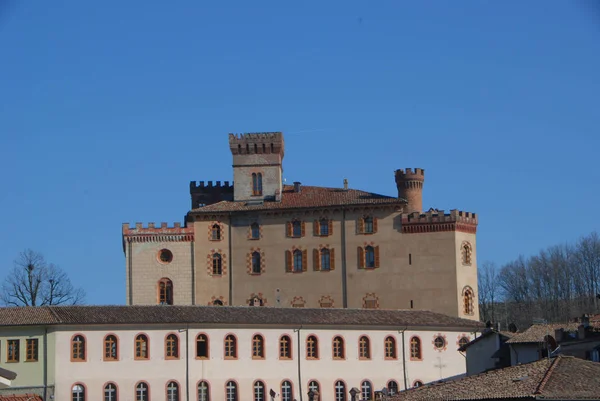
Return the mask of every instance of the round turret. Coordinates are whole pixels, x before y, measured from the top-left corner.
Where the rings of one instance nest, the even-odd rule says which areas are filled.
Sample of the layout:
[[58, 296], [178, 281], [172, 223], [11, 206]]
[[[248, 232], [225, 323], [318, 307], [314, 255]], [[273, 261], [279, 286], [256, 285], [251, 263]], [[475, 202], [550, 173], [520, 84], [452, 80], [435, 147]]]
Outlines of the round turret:
[[395, 170], [395, 179], [398, 191], [398, 197], [406, 199], [408, 203], [405, 211], [406, 213], [419, 212], [423, 211], [422, 202], [422, 192], [424, 181], [424, 169], [416, 168], [415, 169], [409, 168], [404, 169]]

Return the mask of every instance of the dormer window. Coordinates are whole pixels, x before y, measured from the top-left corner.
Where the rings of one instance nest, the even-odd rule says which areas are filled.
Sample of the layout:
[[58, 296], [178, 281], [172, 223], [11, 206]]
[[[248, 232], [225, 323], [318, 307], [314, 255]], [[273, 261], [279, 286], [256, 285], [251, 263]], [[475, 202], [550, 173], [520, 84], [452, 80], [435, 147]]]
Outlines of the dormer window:
[[252, 195], [257, 196], [258, 196], [262, 195], [262, 173], [252, 173]]

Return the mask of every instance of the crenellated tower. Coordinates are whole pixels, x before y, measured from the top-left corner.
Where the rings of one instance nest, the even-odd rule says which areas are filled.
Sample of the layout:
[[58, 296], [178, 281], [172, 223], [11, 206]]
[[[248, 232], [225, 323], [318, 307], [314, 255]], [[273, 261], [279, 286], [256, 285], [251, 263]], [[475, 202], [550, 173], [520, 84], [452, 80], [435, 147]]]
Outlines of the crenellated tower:
[[424, 169], [418, 168], [413, 169], [409, 168], [404, 169], [395, 170], [395, 179], [398, 191], [398, 197], [406, 199], [408, 203], [406, 207], [405, 213], [419, 212], [423, 211], [422, 200], [422, 193], [424, 181]]

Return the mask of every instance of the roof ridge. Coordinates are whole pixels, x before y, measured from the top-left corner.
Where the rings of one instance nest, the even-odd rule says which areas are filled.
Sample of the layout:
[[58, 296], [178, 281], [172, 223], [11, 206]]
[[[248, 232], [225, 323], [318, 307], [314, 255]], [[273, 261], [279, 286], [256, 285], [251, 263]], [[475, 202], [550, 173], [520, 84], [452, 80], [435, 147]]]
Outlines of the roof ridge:
[[555, 357], [550, 366], [546, 371], [543, 378], [542, 379], [533, 394], [537, 395], [541, 394], [545, 386], [548, 382], [555, 368], [558, 364], [559, 360], [561, 360], [562, 359], [560, 355], [556, 357]]

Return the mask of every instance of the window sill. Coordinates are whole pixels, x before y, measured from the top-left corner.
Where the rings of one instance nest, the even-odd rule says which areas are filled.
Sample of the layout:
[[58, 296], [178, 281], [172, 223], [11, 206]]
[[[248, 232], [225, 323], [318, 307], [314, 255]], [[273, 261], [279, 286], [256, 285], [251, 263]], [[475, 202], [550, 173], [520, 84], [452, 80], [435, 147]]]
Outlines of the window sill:
[[260, 357], [254, 356], [253, 355], [252, 360], [265, 360], [265, 357]]
[[319, 358], [313, 357], [307, 357], [306, 360], [309, 360], [314, 361], [319, 360]]
[[103, 362], [117, 362], [120, 360], [118, 359], [103, 359]]
[[209, 241], [214, 242], [218, 242], [224, 240], [222, 239], [217, 239], [209, 238]]
[[255, 241], [260, 239], [261, 238], [257, 238], [249, 237], [248, 240], [252, 240]]
[[368, 357], [359, 357], [359, 360], [364, 361], [369, 361], [372, 359]]
[[18, 363], [21, 361], [15, 360], [7, 360], [6, 363]]
[[261, 276], [262, 273], [250, 273], [251, 276]]
[[399, 358], [393, 357], [385, 357], [384, 360], [393, 361], [395, 361]]
[[423, 361], [423, 359], [421, 358], [412, 358], [411, 356], [410, 361], [415, 361], [420, 362], [418, 361]]
[[207, 357], [198, 357], [198, 356], [194, 358], [197, 360], [208, 360], [211, 358]]
[[222, 274], [211, 274], [212, 277], [221, 277], [224, 275]]
[[337, 357], [336, 357], [331, 358], [335, 361], [345, 361], [345, 358]]
[[279, 357], [279, 360], [290, 361], [291, 361], [294, 359], [290, 357]]
[[30, 359], [28, 360], [23, 361], [26, 363], [36, 362], [39, 362], [39, 360], [35, 359]]
[[181, 358], [177, 357], [166, 357], [165, 360], [178, 360]]
[[223, 358], [226, 360], [236, 360], [239, 358], [235, 357], [227, 357], [227, 356]]

